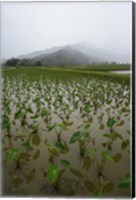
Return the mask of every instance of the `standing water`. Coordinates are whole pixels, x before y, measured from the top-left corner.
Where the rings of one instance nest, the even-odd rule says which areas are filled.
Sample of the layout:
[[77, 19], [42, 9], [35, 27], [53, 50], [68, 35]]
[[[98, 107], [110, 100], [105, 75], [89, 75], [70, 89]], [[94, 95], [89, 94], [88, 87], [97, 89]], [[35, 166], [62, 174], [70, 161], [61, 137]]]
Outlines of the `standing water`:
[[2, 84], [3, 93], [2, 100], [2, 117], [3, 121], [2, 125], [3, 129], [2, 137], [3, 153], [3, 195], [8, 196], [58, 196], [65, 197], [69, 196], [98, 197], [130, 197], [130, 191], [130, 126], [130, 98], [129, 83], [122, 81], [119, 82], [107, 79], [95, 78], [88, 74], [72, 72], [62, 72], [38, 69], [21, 69], [5, 70], [3, 74], [4, 80]]

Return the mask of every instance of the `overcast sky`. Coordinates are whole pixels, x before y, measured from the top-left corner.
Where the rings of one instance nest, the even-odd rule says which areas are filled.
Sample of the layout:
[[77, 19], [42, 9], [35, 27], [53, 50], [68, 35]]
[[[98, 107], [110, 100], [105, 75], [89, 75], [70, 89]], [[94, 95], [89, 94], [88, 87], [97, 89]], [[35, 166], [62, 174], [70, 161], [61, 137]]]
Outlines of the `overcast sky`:
[[76, 43], [84, 41], [87, 41], [99, 48], [109, 49], [117, 53], [129, 54], [131, 50], [131, 2], [62, 2], [57, 2], [59, 3], [49, 2], [42, 3], [2, 3], [1, 10], [2, 45], [2, 57], [5, 58], [15, 57], [20, 55], [39, 50], [41, 50], [55, 46], [59, 46], [63, 45]]

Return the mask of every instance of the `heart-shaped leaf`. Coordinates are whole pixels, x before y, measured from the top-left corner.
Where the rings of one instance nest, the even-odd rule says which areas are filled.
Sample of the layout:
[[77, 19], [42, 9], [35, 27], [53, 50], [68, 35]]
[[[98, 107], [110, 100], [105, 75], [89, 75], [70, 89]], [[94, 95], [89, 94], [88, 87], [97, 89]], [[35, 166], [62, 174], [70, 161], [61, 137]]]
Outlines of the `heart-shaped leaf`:
[[126, 176], [119, 181], [118, 187], [121, 188], [129, 188], [131, 183], [131, 179], [130, 174], [127, 174]]
[[81, 133], [82, 132], [78, 131], [74, 133], [71, 138], [69, 143], [72, 144], [70, 143], [75, 143], [77, 141], [81, 138]]
[[122, 157], [122, 154], [118, 153], [114, 155], [113, 158], [116, 163], [120, 161]]
[[32, 143], [36, 145], [39, 145], [41, 141], [41, 138], [38, 136], [40, 135], [34, 134], [32, 138]]
[[93, 184], [94, 183], [88, 180], [87, 179], [84, 183], [85, 186], [90, 192], [95, 193], [97, 190], [96, 186]]
[[83, 167], [84, 169], [89, 170], [91, 166], [91, 160], [89, 156], [88, 156], [84, 158]]
[[124, 124], [124, 120], [120, 121], [117, 125], [118, 126], [123, 126]]
[[105, 159], [110, 161], [114, 163], [115, 163], [115, 162], [112, 156], [107, 152], [103, 151], [101, 154]]
[[53, 184], [54, 183], [57, 181], [58, 175], [58, 166], [54, 164], [51, 164], [48, 168], [47, 176], [49, 183]]
[[45, 147], [54, 155], [58, 156], [59, 155], [57, 151], [53, 146], [49, 144], [45, 144]]
[[8, 155], [7, 160], [11, 161], [15, 159], [19, 154], [20, 153], [18, 149], [17, 148], [13, 148], [9, 151]]
[[28, 150], [32, 150], [32, 147], [29, 142], [24, 142], [23, 144], [22, 142], [22, 146]]
[[122, 150], [126, 150], [129, 145], [129, 140], [127, 139], [123, 141], [121, 145]]
[[110, 127], [112, 127], [116, 122], [117, 121], [113, 118], [109, 118], [107, 122], [107, 126]]
[[31, 155], [26, 152], [27, 153], [23, 153], [23, 151], [20, 156], [20, 159], [27, 161], [31, 161], [30, 160]]
[[91, 126], [91, 124], [87, 124], [83, 127], [86, 129], [89, 129]]
[[69, 161], [67, 160], [62, 160], [60, 161], [63, 166], [69, 168], [71, 168], [72, 167]]
[[65, 145], [61, 142], [56, 142], [55, 145], [56, 147], [63, 151], [64, 149], [65, 151]]
[[39, 148], [35, 153], [34, 153], [33, 158], [35, 161], [38, 157], [39, 159], [40, 153]]
[[107, 181], [107, 182], [103, 187], [102, 193], [105, 194], [110, 193], [113, 189], [113, 183], [112, 183], [109, 181]]
[[14, 117], [15, 119], [19, 119], [23, 117], [24, 113], [20, 110], [16, 112]]
[[83, 175], [79, 170], [75, 169], [70, 169], [71, 173], [79, 177], [83, 177]]
[[27, 183], [28, 183], [33, 179], [35, 175], [35, 171], [36, 171], [34, 167], [30, 172], [28, 176], [27, 177]]

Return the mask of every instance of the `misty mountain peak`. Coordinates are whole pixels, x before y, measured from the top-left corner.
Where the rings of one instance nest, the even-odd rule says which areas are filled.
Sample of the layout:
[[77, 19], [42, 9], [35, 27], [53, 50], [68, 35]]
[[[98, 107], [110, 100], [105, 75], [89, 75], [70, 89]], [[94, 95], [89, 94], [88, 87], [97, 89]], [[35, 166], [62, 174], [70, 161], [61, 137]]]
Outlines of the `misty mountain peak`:
[[[83, 59], [82, 63], [80, 59], [80, 62], [75, 62], [75, 61], [72, 63], [79, 63], [89, 64], [93, 63], [106, 62], [112, 62], [114, 61], [118, 63], [125, 63], [129, 62], [130, 58], [130, 56], [128, 55], [117, 54], [108, 50], [98, 48], [94, 45], [85, 40], [80, 42], [79, 43], [61, 46], [55, 46], [51, 48], [47, 48], [47, 49], [34, 52], [18, 57], [20, 58], [24, 58], [36, 60], [40, 61], [48, 57], [50, 61], [51, 60], [54, 60], [53, 63], [55, 65], [55, 57], [57, 61], [57, 55], [59, 57], [64, 57], [68, 59], [66, 59], [60, 58], [64, 61], [60, 63], [62, 63], [65, 64], [64, 60], [65, 61], [69, 59], [69, 63], [70, 61], [75, 59], [76, 61], [79, 60], [78, 56], [79, 57]], [[59, 63], [60, 62], [56, 61], [57, 62]]]

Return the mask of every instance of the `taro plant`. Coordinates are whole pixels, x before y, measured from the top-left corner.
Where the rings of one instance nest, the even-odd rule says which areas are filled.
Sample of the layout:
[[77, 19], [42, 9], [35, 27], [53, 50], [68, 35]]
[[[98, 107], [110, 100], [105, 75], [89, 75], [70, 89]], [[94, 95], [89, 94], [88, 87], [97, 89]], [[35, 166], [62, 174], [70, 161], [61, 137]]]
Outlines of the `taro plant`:
[[40, 144], [41, 140], [41, 139], [38, 132], [39, 130], [39, 124], [33, 124], [35, 123], [32, 124], [29, 126], [31, 129], [32, 130], [30, 134], [29, 135], [29, 141], [33, 140], [32, 141], [32, 144], [37, 146], [38, 145]]
[[97, 179], [96, 183], [93, 182], [89, 180], [85, 180], [84, 184], [85, 186], [92, 196], [94, 196], [98, 197], [102, 196], [106, 194], [109, 194], [113, 189], [113, 183], [109, 180], [106, 178], [101, 176], [99, 179]]
[[46, 147], [49, 153], [49, 161], [53, 163], [54, 162], [54, 158], [57, 156], [59, 156], [58, 150], [52, 145], [51, 145], [47, 143], [45, 143], [45, 147]]
[[74, 133], [73, 134], [70, 139], [69, 143], [72, 144], [76, 142], [78, 142], [79, 146], [80, 154], [81, 157], [85, 155], [88, 150], [87, 149], [88, 144], [90, 143], [91, 139], [89, 132], [85, 131], [84, 132], [78, 131]]
[[[47, 179], [47, 182], [43, 188], [42, 186], [42, 190], [46, 191], [46, 193], [50, 194], [55, 195], [57, 194], [62, 195], [63, 193], [60, 182], [63, 175], [65, 171], [65, 169], [59, 169], [59, 166], [57, 164], [51, 163], [50, 163], [48, 167], [47, 171], [46, 173], [43, 168], [42, 170], [44, 173], [44, 177], [48, 178]], [[48, 191], [45, 190], [49, 189], [48, 190]]]
[[130, 173], [128, 173], [122, 178], [120, 178], [118, 185], [119, 188], [121, 189], [125, 189], [130, 188], [132, 180], [131, 182], [131, 178]]
[[[97, 74], [90, 72], [90, 68], [78, 69], [63, 69], [59, 70], [54, 68], [24, 68], [4, 69], [4, 74], [2, 86], [3, 91], [2, 102], [2, 135], [4, 159], [4, 163], [5, 184], [9, 176], [7, 172], [10, 168], [14, 168], [10, 174], [12, 181], [10, 187], [17, 190], [12, 192], [22, 194], [21, 185], [27, 185], [31, 189], [31, 185], [34, 181], [39, 183], [39, 187], [35, 189], [36, 194], [41, 195], [40, 186], [44, 183], [43, 187], [44, 195], [54, 195], [65, 196], [70, 195], [81, 196], [85, 195], [94, 196], [105, 196], [115, 192], [113, 189], [117, 187], [121, 189], [130, 189], [131, 179], [128, 173], [128, 163], [130, 152], [130, 131], [128, 124], [130, 117], [130, 102], [129, 79], [122, 76], [121, 78], [113, 77], [107, 73]], [[113, 175], [106, 176], [106, 170], [109, 165], [112, 172], [116, 169], [116, 174], [119, 178], [118, 183], [114, 181]], [[120, 166], [124, 165], [126, 175], [120, 177]], [[29, 188], [23, 192], [29, 193]], [[8, 189], [4, 190], [8, 193]]]

